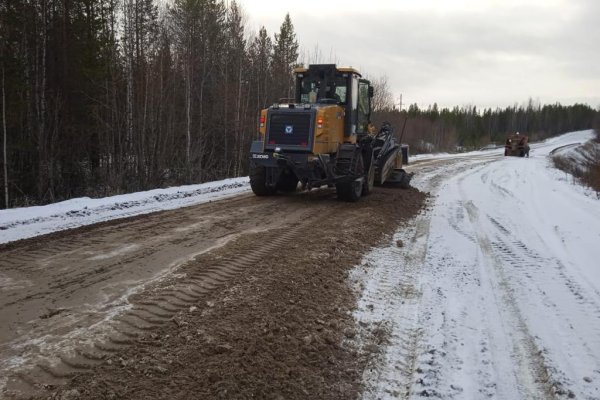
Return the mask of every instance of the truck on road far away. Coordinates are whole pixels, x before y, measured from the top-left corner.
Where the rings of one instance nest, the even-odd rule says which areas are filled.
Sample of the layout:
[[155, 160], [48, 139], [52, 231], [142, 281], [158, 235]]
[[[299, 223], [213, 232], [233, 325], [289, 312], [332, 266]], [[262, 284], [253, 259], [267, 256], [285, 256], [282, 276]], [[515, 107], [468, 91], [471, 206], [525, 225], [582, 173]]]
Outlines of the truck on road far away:
[[516, 134], [509, 135], [506, 140], [505, 145], [505, 151], [504, 155], [507, 156], [529, 157], [529, 153], [530, 149], [528, 142], [528, 137], [525, 135], [520, 135], [518, 131]]

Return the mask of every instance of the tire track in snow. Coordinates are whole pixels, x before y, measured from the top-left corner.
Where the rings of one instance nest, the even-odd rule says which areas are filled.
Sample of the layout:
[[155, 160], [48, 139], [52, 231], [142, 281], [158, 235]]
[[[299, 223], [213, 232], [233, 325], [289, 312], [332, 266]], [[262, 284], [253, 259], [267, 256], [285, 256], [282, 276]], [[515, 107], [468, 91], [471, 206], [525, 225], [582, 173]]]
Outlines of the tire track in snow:
[[[551, 380], [550, 374], [542, 354], [528, 328], [518, 306], [514, 293], [506, 274], [502, 261], [494, 251], [491, 239], [486, 235], [482, 225], [485, 221], [480, 220], [480, 211], [466, 193], [464, 185], [467, 178], [485, 168], [484, 164], [474, 170], [461, 175], [457, 182], [459, 196], [468, 216], [471, 227], [470, 231], [474, 232], [478, 249], [481, 256], [479, 261], [482, 278], [488, 281], [481, 284], [488, 287], [493, 300], [483, 299], [491, 309], [487, 311], [499, 317], [504, 329], [496, 332], [489, 332], [491, 340], [495, 343], [505, 343], [509, 345], [511, 359], [517, 364], [512, 367], [518, 391], [522, 398], [535, 399], [551, 399], [556, 398], [556, 383]], [[509, 231], [496, 221], [491, 221], [501, 232], [503, 227], [505, 234], [510, 235]], [[496, 189], [501, 188], [491, 179], [491, 186]]]
[[[437, 202], [432, 222], [435, 226], [435, 236], [430, 237], [422, 271], [421, 284], [423, 291], [419, 313], [419, 325], [423, 330], [422, 342], [415, 362], [415, 379], [408, 397], [413, 398], [431, 397], [438, 398], [517, 398], [550, 399], [555, 397], [552, 387], [544, 384], [548, 380], [543, 360], [536, 351], [535, 345], [516, 309], [511, 309], [508, 289], [505, 282], [497, 277], [498, 273], [490, 263], [489, 241], [482, 238], [478, 223], [478, 212], [468, 197], [461, 193], [461, 185], [465, 178], [479, 173], [487, 166], [470, 164], [467, 171], [457, 171], [459, 178], [448, 182], [438, 190], [443, 194]], [[445, 194], [448, 189], [457, 187], [459, 192], [450, 190], [450, 201]], [[451, 231], [444, 229], [442, 225], [447, 225]]]
[[[366, 399], [429, 397], [439, 395], [441, 371], [446, 363], [444, 345], [431, 346], [426, 337], [437, 316], [437, 310], [444, 300], [443, 291], [435, 291], [435, 298], [423, 303], [423, 291], [428, 289], [422, 279], [431, 267], [429, 258], [428, 249], [432, 240], [429, 236], [431, 215], [424, 213], [397, 233], [389, 246], [376, 249], [364, 259], [363, 264], [354, 271], [351, 280], [362, 295], [359, 300], [355, 317], [363, 331], [357, 347], [373, 346], [374, 337], [384, 330], [386, 337], [384, 343], [375, 343], [379, 348], [364, 374], [365, 391], [362, 396]], [[436, 191], [449, 174], [454, 174], [472, 167], [473, 163], [462, 160], [447, 160], [442, 162], [445, 168], [440, 168], [440, 162], [430, 163], [420, 169], [416, 184], [422, 191]], [[455, 321], [447, 320], [442, 328], [448, 336], [448, 342], [457, 343], [460, 335], [455, 331]], [[462, 392], [460, 385], [449, 384], [448, 388], [454, 395]], [[488, 386], [493, 387], [484, 373], [480, 379], [482, 387]], [[457, 212], [456, 219], [464, 219], [464, 211], [459, 208]], [[398, 240], [402, 242], [400, 248], [395, 244]], [[486, 163], [485, 158], [475, 163]], [[481, 343], [484, 348], [486, 341], [482, 339]]]
[[[417, 377], [414, 384], [412, 398], [432, 397], [439, 398], [490, 398], [496, 396], [503, 398], [515, 398], [514, 393], [498, 382], [502, 379], [496, 369], [496, 357], [493, 353], [494, 336], [491, 327], [493, 323], [486, 309], [478, 305], [486, 304], [487, 300], [481, 293], [482, 281], [486, 280], [479, 270], [478, 262], [474, 262], [468, 252], [476, 253], [477, 242], [468, 218], [463, 199], [441, 201], [446, 196], [441, 196], [436, 205], [432, 218], [436, 233], [429, 241], [422, 282], [424, 293], [422, 301], [420, 324], [424, 330], [423, 348], [417, 361]], [[469, 165], [470, 171], [456, 171], [460, 174], [470, 175], [479, 171], [485, 165]], [[452, 183], [448, 183], [438, 191], [444, 194]], [[450, 230], [442, 229], [445, 224]]]
[[[598, 294], [594, 292], [590, 293], [587, 289], [576, 282], [559, 259], [542, 255], [519, 240], [512, 237], [508, 229], [495, 219], [491, 218], [498, 229], [492, 245], [496, 258], [504, 260], [503, 267], [513, 278], [511, 285], [519, 297], [518, 304], [526, 305], [536, 310], [536, 314], [543, 315], [547, 328], [562, 327], [564, 329], [554, 329], [551, 336], [559, 336], [560, 346], [566, 353], [585, 354], [585, 364], [580, 358], [574, 363], [593, 365], [593, 371], [588, 371], [587, 379], [582, 379], [584, 385], [577, 385], [565, 374], [565, 369], [586, 370], [578, 365], [574, 365], [568, 354], [555, 354], [544, 347], [544, 340], [537, 336], [533, 336], [544, 357], [547, 368], [554, 381], [554, 391], [558, 394], [570, 396], [579, 394], [588, 399], [598, 398], [598, 388], [588, 381], [595, 371], [596, 379], [600, 378], [600, 361], [593, 356], [600, 343], [600, 307], [597, 302]], [[569, 371], [568, 376], [579, 375], [584, 378], [581, 371]]]
[[[599, 294], [591, 273], [585, 257], [577, 257], [572, 248], [573, 240], [589, 242], [572, 223], [561, 233], [554, 224], [555, 237], [548, 233], [549, 210], [556, 209], [559, 215], [573, 201], [579, 201], [568, 189], [554, 184], [551, 172], [545, 177], [546, 159], [521, 160], [498, 157], [498, 164], [492, 160], [429, 160], [415, 165], [419, 169], [412, 182], [421, 190], [433, 192], [437, 197], [430, 217], [430, 230], [417, 280], [420, 293], [418, 305], [408, 304], [417, 314], [417, 322], [413, 319], [388, 325], [397, 330], [397, 336], [406, 340], [405, 349], [410, 349], [410, 363], [405, 362], [407, 355], [399, 351], [393, 339], [384, 347], [366, 375], [367, 388], [363, 397], [367, 399], [432, 397], [448, 399], [487, 398], [512, 399], [560, 399], [567, 398], [600, 399], [600, 353]], [[585, 212], [593, 218], [597, 213], [582, 202], [582, 212], [557, 216], [576, 216], [576, 222], [585, 227]], [[403, 257], [396, 257], [397, 274], [405, 273]], [[418, 330], [418, 341], [411, 341], [410, 327]], [[367, 272], [363, 282], [370, 283], [377, 272]], [[371, 260], [367, 269], [383, 269], [375, 260]], [[388, 301], [389, 319], [394, 319], [394, 308]], [[361, 302], [373, 289], [367, 285]], [[375, 303], [372, 310], [381, 315], [382, 311]], [[387, 293], [381, 284], [381, 296]], [[400, 366], [394, 363], [394, 357], [399, 360]], [[368, 313], [364, 306], [359, 312]]]
[[552, 380], [543, 356], [528, 328], [518, 306], [502, 262], [494, 251], [492, 242], [480, 227], [480, 217], [478, 208], [468, 199], [461, 190], [469, 218], [475, 229], [478, 244], [483, 256], [481, 261], [491, 275], [491, 286], [495, 292], [494, 296], [497, 304], [497, 312], [503, 323], [508, 329], [505, 340], [511, 344], [510, 352], [512, 358], [516, 363], [517, 368], [514, 372], [519, 392], [523, 398], [534, 399], [555, 399], [556, 385]]
[[362, 329], [361, 338], [364, 342], [363, 347], [374, 341], [368, 337], [376, 335], [383, 329], [387, 338], [382, 344], [386, 351], [379, 353], [370, 362], [363, 376], [366, 387], [364, 398], [408, 398], [411, 394], [416, 369], [415, 365], [420, 348], [421, 339], [423, 332], [420, 327], [419, 304], [422, 293], [418, 278], [419, 272], [425, 256], [429, 229], [429, 219], [422, 215], [417, 218], [410, 231], [396, 234], [392, 240], [396, 243], [402, 243], [402, 247], [393, 245], [375, 250], [367, 256], [360, 267], [354, 270], [352, 278], [356, 286], [362, 286], [363, 296], [359, 300], [355, 317]]

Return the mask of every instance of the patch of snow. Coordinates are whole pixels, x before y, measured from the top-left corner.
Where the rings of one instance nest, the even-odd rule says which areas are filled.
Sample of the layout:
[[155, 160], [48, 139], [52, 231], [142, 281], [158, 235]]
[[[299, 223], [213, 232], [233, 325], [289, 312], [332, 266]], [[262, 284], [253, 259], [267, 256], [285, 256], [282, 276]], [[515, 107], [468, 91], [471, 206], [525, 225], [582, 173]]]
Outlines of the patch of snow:
[[146, 191], [95, 199], [84, 197], [43, 206], [27, 207], [4, 210], [0, 210], [0, 244], [105, 221], [194, 205], [233, 196], [249, 190], [249, 177], [241, 177], [195, 185], [191, 185]]
[[[422, 190], [432, 191], [435, 196], [427, 212], [397, 232], [390, 246], [373, 250], [351, 274], [352, 283], [361, 290], [354, 318], [369, 331], [382, 326], [389, 331], [389, 340], [363, 376], [366, 387], [364, 398], [500, 398], [504, 399], [555, 398], [600, 399], [600, 272], [597, 261], [600, 257], [600, 203], [580, 188], [559, 177], [561, 173], [552, 167], [548, 154], [556, 148], [578, 142], [583, 143], [593, 138], [592, 130], [566, 134], [531, 146], [535, 151], [530, 159], [513, 157], [475, 157], [470, 153], [444, 167], [444, 171], [429, 171], [419, 176], [419, 169], [413, 183]], [[450, 177], [435, 185], [440, 173]], [[402, 240], [404, 247], [398, 248], [395, 240]]]
[[589, 166], [597, 163], [600, 158], [600, 143], [595, 140], [591, 140], [584, 143], [576, 143], [573, 145], [569, 145], [558, 148], [551, 153], [553, 158], [557, 159], [561, 159], [565, 161], [575, 169], [581, 172], [585, 172], [589, 170]]

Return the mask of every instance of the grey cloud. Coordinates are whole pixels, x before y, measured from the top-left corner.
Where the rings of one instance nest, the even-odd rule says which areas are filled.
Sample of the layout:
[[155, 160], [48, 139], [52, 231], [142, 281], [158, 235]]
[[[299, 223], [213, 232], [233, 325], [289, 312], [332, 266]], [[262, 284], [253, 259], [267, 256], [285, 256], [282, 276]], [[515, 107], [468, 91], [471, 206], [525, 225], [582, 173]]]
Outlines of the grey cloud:
[[[500, 103], [522, 101], [524, 96], [554, 96], [560, 98], [592, 96], [600, 91], [600, 80], [600, 3], [587, 1], [571, 3], [565, 11], [541, 7], [517, 7], [486, 14], [471, 12], [445, 14], [435, 13], [397, 12], [380, 15], [343, 15], [338, 18], [325, 17], [303, 21], [301, 17], [295, 21], [301, 43], [310, 48], [311, 44], [317, 43], [324, 49], [334, 48], [343, 63], [361, 67], [372, 75], [387, 74], [395, 92], [424, 93], [435, 97], [436, 86], [441, 94], [455, 96], [444, 101], [469, 102], [487, 99]], [[422, 101], [434, 102], [436, 98]], [[459, 90], [464, 87], [464, 96]]]

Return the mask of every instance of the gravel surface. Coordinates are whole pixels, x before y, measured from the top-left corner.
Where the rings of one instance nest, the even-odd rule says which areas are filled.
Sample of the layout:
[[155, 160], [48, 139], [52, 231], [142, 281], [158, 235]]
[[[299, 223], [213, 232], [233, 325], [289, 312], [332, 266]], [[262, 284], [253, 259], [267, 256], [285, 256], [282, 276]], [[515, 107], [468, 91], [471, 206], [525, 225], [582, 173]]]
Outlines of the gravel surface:
[[[163, 249], [164, 254], [185, 253], [196, 254], [156, 279], [144, 278], [125, 298], [126, 306], [99, 322], [95, 320], [83, 329], [65, 324], [69, 338], [37, 351], [23, 352], [30, 360], [13, 369], [3, 394], [8, 397], [75, 399], [80, 398], [263, 398], [284, 399], [329, 398], [356, 398], [362, 390], [361, 376], [370, 353], [379, 351], [377, 346], [363, 346], [359, 352], [350, 340], [357, 334], [351, 311], [356, 306], [356, 295], [348, 284], [348, 273], [368, 250], [391, 236], [398, 226], [416, 215], [427, 197], [416, 189], [377, 188], [374, 193], [356, 204], [338, 202], [331, 190], [264, 199], [247, 196], [233, 200], [185, 209], [188, 219], [201, 214], [193, 221], [169, 222], [178, 214], [174, 211], [136, 218], [133, 229], [144, 237], [123, 247], [127, 220], [119, 221], [121, 253], [117, 250], [107, 251], [119, 238], [110, 236], [117, 231], [107, 222], [97, 229], [85, 229], [86, 237], [103, 243], [104, 253], [87, 248], [93, 264], [111, 259], [128, 260], [122, 255], [129, 252], [132, 265], [148, 263], [160, 255], [148, 251], [153, 237], [171, 232], [186, 232], [185, 237], [168, 237], [171, 244]], [[79, 310], [73, 305], [67, 312], [40, 312], [39, 321], [72, 320]], [[35, 244], [24, 242], [22, 250], [18, 245], [10, 247], [10, 256], [16, 259]], [[59, 238], [52, 237], [42, 247], [53, 250], [53, 242], [72, 240], [68, 232]], [[213, 217], [200, 233], [198, 219]], [[66, 255], [58, 251], [53, 260]], [[86, 291], [80, 288], [80, 297], [85, 297]], [[227, 241], [217, 243], [219, 238], [228, 237]], [[127, 270], [122, 266], [114, 271]]]

